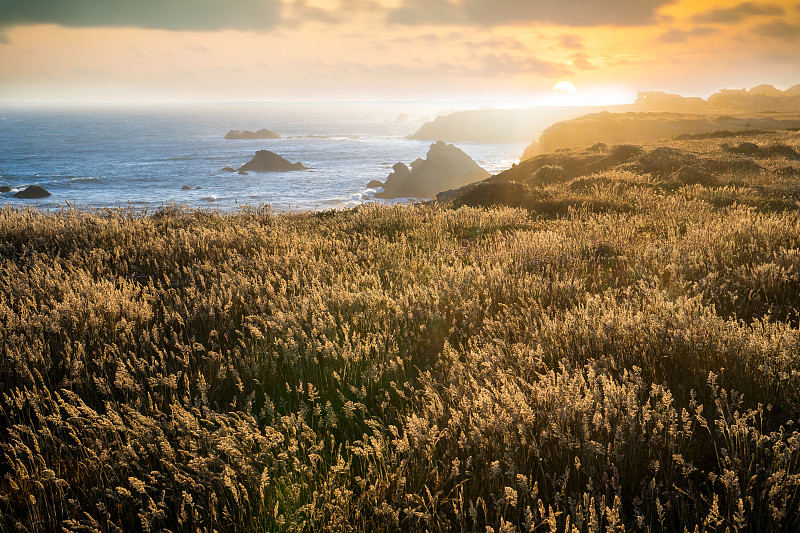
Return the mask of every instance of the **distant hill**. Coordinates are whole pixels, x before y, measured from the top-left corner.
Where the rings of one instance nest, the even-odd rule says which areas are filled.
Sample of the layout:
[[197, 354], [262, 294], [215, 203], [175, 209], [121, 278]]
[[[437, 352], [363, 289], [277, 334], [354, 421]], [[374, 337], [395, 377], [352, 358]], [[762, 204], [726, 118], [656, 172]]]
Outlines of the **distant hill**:
[[[633, 104], [604, 106], [541, 106], [518, 110], [498, 109], [485, 109], [461, 111], [441, 116], [422, 125], [418, 131], [411, 135], [410, 139], [454, 142], [504, 142], [527, 141], [538, 138], [548, 127], [556, 123], [599, 112], [622, 113], [634, 112], [643, 113], [667, 113], [705, 115], [729, 114], [739, 118], [740, 114], [800, 113], [800, 84], [782, 91], [766, 83], [749, 89], [733, 90], [724, 89], [705, 99], [698, 97], [690, 97], [658, 91], [641, 91]], [[722, 128], [747, 129], [735, 124], [718, 126], [712, 123], [709, 130], [699, 124], [706, 118], [668, 120], [662, 125], [676, 134], [687, 132], [709, 131]], [[618, 140], [618, 143], [669, 137], [669, 135], [657, 137], [649, 136]], [[552, 148], [538, 148], [534, 146], [525, 154], [540, 153]], [[601, 139], [584, 141], [570, 146], [601, 141]], [[685, 131], [677, 131], [684, 126], [692, 129]]]
[[606, 110], [624, 111], [631, 110], [632, 106], [582, 106], [576, 107], [542, 106], [525, 109], [486, 109], [461, 111], [439, 117], [422, 125], [418, 131], [411, 135], [409, 139], [454, 142], [523, 142], [538, 137], [546, 127], [556, 122], [573, 118], [590, 113]]
[[538, 154], [545, 153], [564, 148], [570, 148], [602, 142], [611, 144], [649, 141], [668, 139], [681, 134], [692, 134], [723, 130], [733, 131], [786, 129], [792, 127], [800, 127], [800, 113], [731, 115], [725, 114], [688, 114], [661, 112], [633, 112], [619, 113], [601, 112], [586, 115], [557, 123], [545, 129], [539, 139], [527, 147], [521, 159], [526, 160]]

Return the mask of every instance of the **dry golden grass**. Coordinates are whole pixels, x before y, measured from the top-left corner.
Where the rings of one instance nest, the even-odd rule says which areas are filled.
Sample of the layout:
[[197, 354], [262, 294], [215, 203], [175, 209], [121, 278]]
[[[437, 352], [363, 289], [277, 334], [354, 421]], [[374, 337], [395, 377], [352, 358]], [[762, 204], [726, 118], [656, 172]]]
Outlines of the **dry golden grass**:
[[[796, 531], [800, 526], [800, 329], [800, 221], [797, 164], [774, 151], [753, 167], [730, 138], [677, 140], [665, 148], [694, 153], [710, 178], [684, 185], [675, 169], [649, 172], [634, 165], [524, 184], [534, 202], [521, 207], [365, 206], [350, 211], [279, 215], [255, 208], [228, 215], [169, 208], [150, 216], [138, 211], [0, 210], [0, 528], [4, 531], [514, 531]], [[797, 134], [747, 138], [761, 147], [779, 143], [799, 149]], [[654, 168], [677, 153], [662, 150], [648, 159]]]

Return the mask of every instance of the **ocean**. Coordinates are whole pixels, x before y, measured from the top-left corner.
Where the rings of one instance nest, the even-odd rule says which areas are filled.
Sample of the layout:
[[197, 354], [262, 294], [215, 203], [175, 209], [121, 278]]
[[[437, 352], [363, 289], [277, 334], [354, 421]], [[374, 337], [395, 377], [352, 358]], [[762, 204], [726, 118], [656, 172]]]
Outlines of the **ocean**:
[[[156, 209], [171, 204], [230, 212], [246, 205], [269, 204], [275, 212], [338, 209], [376, 201], [366, 186], [371, 179], [385, 180], [394, 164], [425, 157], [431, 142], [405, 139], [420, 127], [424, 118], [432, 118], [437, 110], [434, 104], [401, 103], [317, 103], [309, 104], [214, 104], [0, 105], [0, 185], [11, 186], [11, 192], [0, 194], [0, 205], [36, 205], [45, 210], [69, 205], [80, 208], [133, 207]], [[527, 143], [454, 143], [493, 175], [517, 162]], [[251, 159], [260, 148], [270, 150], [293, 162], [302, 162], [310, 170], [242, 175], [221, 170], [227, 166], [237, 168]], [[254, 130], [271, 129], [283, 137], [275, 140], [227, 140], [223, 138], [230, 129]], [[41, 200], [20, 200], [12, 194], [32, 184], [43, 186], [53, 195]], [[394, 122], [401, 112], [410, 115], [410, 122]]]

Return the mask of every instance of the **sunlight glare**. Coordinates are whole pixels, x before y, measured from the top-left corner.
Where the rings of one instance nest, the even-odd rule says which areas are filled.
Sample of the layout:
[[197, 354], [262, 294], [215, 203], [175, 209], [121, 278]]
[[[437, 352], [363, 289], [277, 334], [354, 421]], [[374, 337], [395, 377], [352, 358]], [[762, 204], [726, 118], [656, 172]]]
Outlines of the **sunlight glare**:
[[561, 81], [554, 85], [553, 90], [570, 94], [575, 94], [577, 91], [575, 86], [571, 82], [567, 81]]

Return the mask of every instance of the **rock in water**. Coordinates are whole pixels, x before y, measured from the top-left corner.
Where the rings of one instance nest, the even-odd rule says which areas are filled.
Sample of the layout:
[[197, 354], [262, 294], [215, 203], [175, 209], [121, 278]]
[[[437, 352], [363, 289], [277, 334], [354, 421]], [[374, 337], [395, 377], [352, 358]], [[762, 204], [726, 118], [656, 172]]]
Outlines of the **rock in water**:
[[6, 193], [11, 191], [11, 187], [7, 185], [3, 185], [1, 186], [0, 187], [0, 193]]
[[282, 137], [275, 132], [267, 129], [261, 129], [255, 132], [247, 130], [242, 131], [238, 130], [231, 130], [225, 135], [225, 139], [233, 140], [250, 139], [279, 139]]
[[25, 189], [14, 194], [15, 198], [26, 199], [38, 199], [45, 198], [51, 196], [51, 193], [42, 187], [37, 185], [31, 185]]
[[228, 166], [222, 168], [222, 171], [228, 172], [232, 172], [230, 173], [237, 171], [233, 168]]
[[377, 180], [372, 180], [367, 184], [367, 188], [372, 189], [383, 188], [384, 184], [382, 184], [384, 183]]
[[301, 162], [292, 163], [275, 153], [267, 150], [259, 150], [251, 161], [239, 168], [239, 171], [274, 172], [282, 172], [300, 170], [308, 169]]
[[411, 163], [410, 170], [404, 163], [398, 163], [393, 166], [394, 172], [389, 175], [383, 186], [384, 190], [375, 194], [375, 197], [384, 199], [409, 197], [418, 198], [433, 198], [439, 192], [460, 187], [487, 178], [489, 174], [461, 150], [453, 145], [445, 144], [442, 140], [430, 146], [426, 159], [418, 159]]

